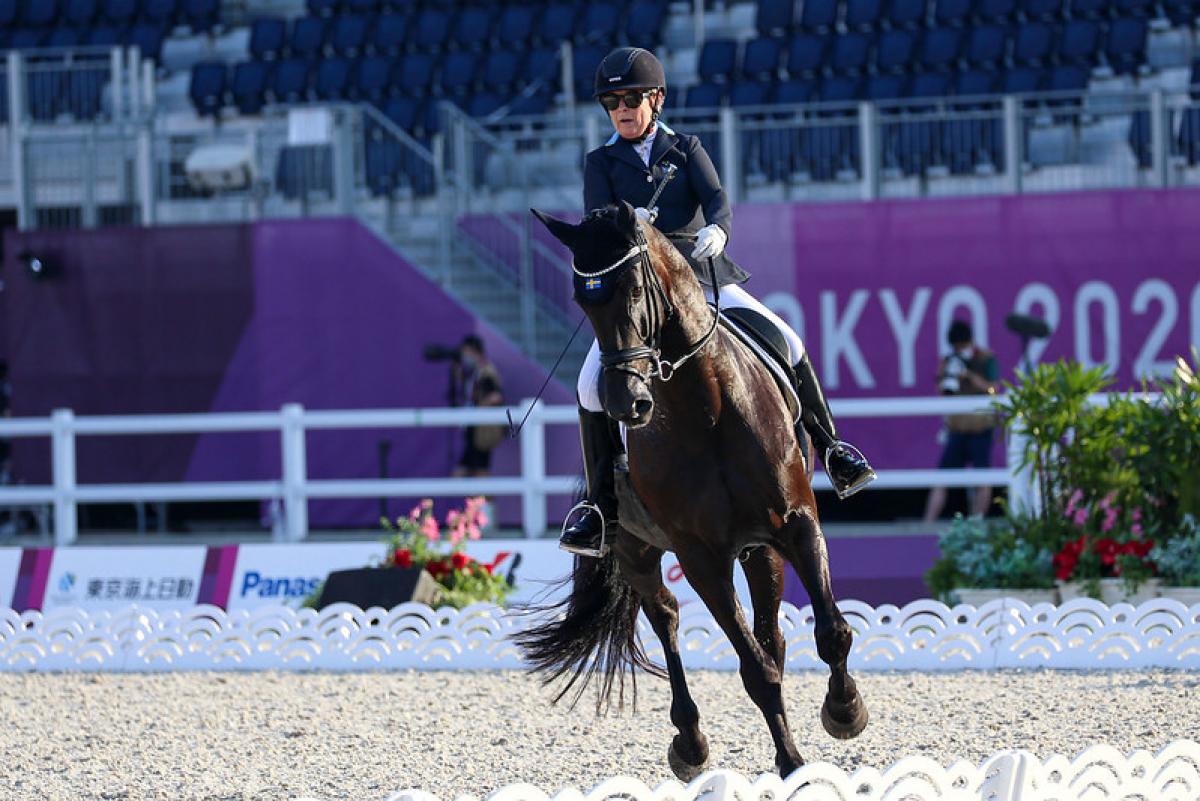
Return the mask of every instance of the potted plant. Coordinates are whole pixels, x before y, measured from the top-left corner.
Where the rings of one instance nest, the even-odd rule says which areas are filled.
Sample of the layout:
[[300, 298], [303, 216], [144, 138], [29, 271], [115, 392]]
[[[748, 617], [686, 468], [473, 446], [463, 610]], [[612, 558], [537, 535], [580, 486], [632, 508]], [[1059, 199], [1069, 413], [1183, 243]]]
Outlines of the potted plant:
[[1149, 555], [1157, 566], [1161, 582], [1159, 590], [1160, 596], [1177, 600], [1189, 606], [1200, 603], [1200, 528], [1194, 515], [1185, 515], [1179, 534], [1154, 547]]
[[1109, 604], [1120, 602], [1138, 603], [1158, 596], [1157, 568], [1150, 554], [1155, 542], [1147, 537], [1143, 524], [1144, 515], [1140, 506], [1128, 511], [1117, 505], [1115, 491], [1107, 494], [1094, 504], [1086, 504], [1083, 491], [1077, 489], [1069, 497], [1065, 511], [1069, 520], [1076, 528], [1078, 535], [1066, 542], [1054, 556], [1054, 568], [1061, 598], [1064, 602], [1079, 597], [1092, 597]]
[[927, 584], [936, 596], [948, 602], [953, 600], [978, 606], [996, 598], [1014, 598], [1030, 604], [1056, 602], [1050, 550], [1037, 541], [1040, 533], [1033, 524], [1021, 529], [1010, 520], [989, 521], [977, 516], [963, 517], [960, 513], [939, 537], [940, 558], [926, 575]]
[[[377, 605], [388, 607], [409, 600], [435, 605], [463, 608], [477, 602], [504, 603], [511, 589], [505, 577], [494, 574], [491, 566], [480, 563], [465, 553], [467, 542], [481, 538], [481, 528], [488, 524], [483, 497], [467, 498], [463, 508], [449, 510], [442, 525], [434, 515], [432, 499], [424, 499], [406, 516], [390, 521], [385, 518], [380, 521], [389, 534], [384, 559], [380, 565], [332, 574], [314, 595], [313, 604], [319, 608], [338, 601], [349, 600], [363, 607]], [[412, 597], [402, 597], [409, 586], [413, 587]], [[351, 587], [348, 598], [346, 590], [331, 592], [340, 587]]]

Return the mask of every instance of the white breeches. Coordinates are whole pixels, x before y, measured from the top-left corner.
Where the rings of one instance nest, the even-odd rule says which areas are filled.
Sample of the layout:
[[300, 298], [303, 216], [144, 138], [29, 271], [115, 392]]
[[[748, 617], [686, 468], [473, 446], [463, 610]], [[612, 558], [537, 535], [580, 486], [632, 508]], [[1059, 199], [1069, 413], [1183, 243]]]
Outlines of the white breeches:
[[[789, 363], [796, 364], [804, 354], [804, 345], [799, 337], [784, 320], [771, 311], [739, 285], [721, 286], [720, 295], [721, 308], [748, 308], [764, 316], [776, 325], [787, 341], [790, 350]], [[593, 412], [603, 412], [599, 396], [599, 384], [601, 373], [599, 345], [594, 340], [579, 374], [577, 389], [579, 402], [584, 409]], [[706, 286], [704, 289], [707, 300], [711, 303], [713, 299], [712, 289]]]

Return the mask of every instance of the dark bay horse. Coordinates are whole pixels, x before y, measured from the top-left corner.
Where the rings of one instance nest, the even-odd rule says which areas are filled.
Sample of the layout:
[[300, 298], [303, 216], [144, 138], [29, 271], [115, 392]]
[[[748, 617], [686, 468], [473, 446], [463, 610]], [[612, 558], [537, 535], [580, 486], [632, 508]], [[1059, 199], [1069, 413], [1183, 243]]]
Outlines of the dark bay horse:
[[[687, 578], [735, 649], [745, 689], [766, 719], [775, 746], [777, 768], [784, 777], [803, 764], [787, 725], [782, 689], [786, 645], [777, 620], [783, 589], [783, 559], [793, 566], [813, 602], [817, 651], [832, 673], [820, 717], [826, 730], [837, 739], [854, 737], [867, 725], [867, 710], [846, 667], [853, 632], [835, 605], [830, 583], [827, 554], [804, 456], [809, 445], [798, 441], [786, 403], [766, 367], [738, 339], [717, 325], [693, 270], [668, 239], [623, 204], [589, 214], [578, 226], [534, 212], [574, 256], [576, 297], [592, 325], [602, 353], [601, 399], [608, 415], [626, 425], [629, 470], [620, 499], [620, 527], [605, 558], [576, 558], [570, 597], [557, 607], [558, 617], [527, 629], [517, 639], [528, 661], [550, 681], [566, 679], [559, 699], [574, 687], [578, 694], [593, 677], [599, 680], [598, 712], [608, 705], [615, 688], [623, 700], [625, 675], [640, 668], [663, 675], [644, 654], [635, 630], [639, 609], [644, 611], [663, 647], [672, 696], [670, 718], [678, 731], [667, 754], [673, 771], [686, 782], [708, 766], [708, 745], [686, 682], [677, 640], [678, 602], [662, 581], [660, 561], [665, 550], [674, 551]], [[740, 554], [753, 605], [753, 626], [747, 623], [734, 588], [733, 567]]]

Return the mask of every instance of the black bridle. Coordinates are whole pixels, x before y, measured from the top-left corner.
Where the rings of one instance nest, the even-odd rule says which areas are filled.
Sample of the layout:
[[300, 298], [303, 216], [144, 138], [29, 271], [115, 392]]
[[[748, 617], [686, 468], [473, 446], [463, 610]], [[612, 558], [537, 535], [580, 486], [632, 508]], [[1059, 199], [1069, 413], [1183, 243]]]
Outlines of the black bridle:
[[[648, 244], [640, 225], [635, 222], [635, 245], [614, 262], [598, 270], [589, 272], [582, 271], [573, 262], [572, 270], [583, 278], [596, 278], [615, 271], [631, 259], [639, 258], [637, 268], [642, 271], [643, 284], [647, 287], [646, 300], [649, 305], [647, 316], [647, 331], [643, 332], [641, 345], [609, 352], [601, 350], [600, 361], [603, 371], [611, 370], [630, 374], [647, 385], [653, 377], [667, 383], [681, 366], [703, 349], [715, 333], [719, 319], [719, 290], [716, 279], [716, 271], [711, 258], [707, 259], [714, 290], [714, 299], [716, 303], [710, 328], [700, 339], [689, 347], [682, 357], [673, 361], [662, 357], [661, 344], [662, 331], [666, 322], [676, 315], [676, 310], [671, 306], [660, 278], [651, 261]], [[643, 372], [628, 365], [641, 360], [649, 361], [648, 371]]]

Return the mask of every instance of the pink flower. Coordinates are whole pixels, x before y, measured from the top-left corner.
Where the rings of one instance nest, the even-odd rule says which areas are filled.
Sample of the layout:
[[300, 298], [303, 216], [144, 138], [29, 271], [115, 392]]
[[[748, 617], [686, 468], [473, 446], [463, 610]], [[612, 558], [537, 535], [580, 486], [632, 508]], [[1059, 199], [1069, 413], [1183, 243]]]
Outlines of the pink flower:
[[1112, 502], [1115, 500], [1116, 494], [1115, 492], [1110, 492], [1103, 497], [1100, 502], [1100, 507], [1107, 510], [1111, 508]]
[[472, 524], [467, 527], [466, 531], [467, 535], [470, 540], [477, 540], [481, 538], [481, 532], [479, 526]]
[[432, 517], [426, 517], [422, 524], [421, 529], [422, 534], [430, 541], [436, 541], [440, 539], [440, 530], [437, 521]]
[[415, 522], [420, 518], [423, 512], [423, 508], [421, 505], [417, 505], [412, 509], [408, 515], [408, 519]]
[[1109, 507], [1105, 512], [1105, 516], [1101, 524], [1101, 533], [1108, 533], [1115, 525], [1117, 517], [1117, 511]]
[[1132, 510], [1131, 515], [1132, 520], [1136, 523], [1142, 519], [1142, 512], [1140, 508], [1136, 508]]
[[1131, 530], [1132, 534], [1137, 537], [1141, 537], [1143, 533], [1143, 529], [1140, 523], [1136, 522], [1132, 524]]
[[1088, 516], [1087, 509], [1081, 508], [1076, 510], [1072, 519], [1075, 525], [1080, 526], [1084, 525], [1086, 523]]
[[1066, 508], [1066, 513], [1069, 517], [1074, 512], [1078, 503], [1082, 500], [1083, 496], [1082, 490], [1076, 489], [1071, 495], [1068, 500]]

